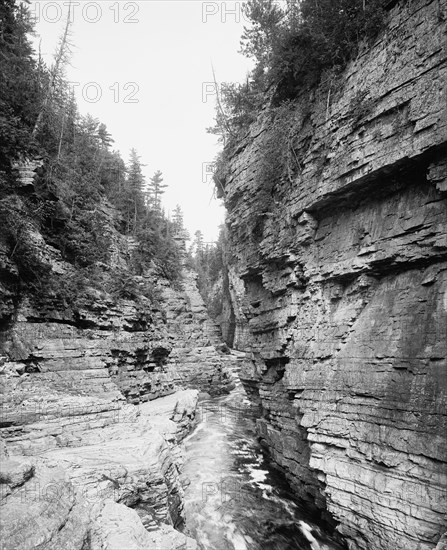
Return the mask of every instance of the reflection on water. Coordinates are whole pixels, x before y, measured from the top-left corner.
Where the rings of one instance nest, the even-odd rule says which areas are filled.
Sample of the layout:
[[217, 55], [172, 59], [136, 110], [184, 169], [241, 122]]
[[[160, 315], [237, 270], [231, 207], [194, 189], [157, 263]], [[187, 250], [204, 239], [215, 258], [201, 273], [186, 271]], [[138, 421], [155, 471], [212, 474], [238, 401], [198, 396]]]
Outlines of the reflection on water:
[[341, 548], [317, 526], [308, 521], [303, 510], [293, 501], [282, 480], [266, 464], [255, 435], [255, 419], [243, 389], [239, 383], [229, 396], [205, 400], [200, 407], [200, 420], [196, 430], [185, 440], [186, 456], [184, 472], [190, 483], [185, 492], [185, 512], [188, 531], [198, 542], [202, 550], [333, 550]]

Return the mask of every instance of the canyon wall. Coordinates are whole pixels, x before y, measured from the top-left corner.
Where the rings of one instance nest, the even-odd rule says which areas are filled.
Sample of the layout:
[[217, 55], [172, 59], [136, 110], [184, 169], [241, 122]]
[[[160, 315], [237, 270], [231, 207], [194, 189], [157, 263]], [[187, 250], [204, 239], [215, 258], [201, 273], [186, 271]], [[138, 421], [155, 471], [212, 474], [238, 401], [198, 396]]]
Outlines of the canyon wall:
[[[29, 295], [20, 291], [21, 284], [11, 251], [5, 241], [0, 246], [1, 295], [0, 370], [0, 470], [2, 550], [33, 549], [99, 550], [103, 548], [170, 549], [195, 549], [197, 543], [180, 532], [183, 527], [182, 441], [194, 425], [199, 391], [217, 394], [230, 391], [233, 382], [226, 366], [229, 357], [222, 352], [217, 329], [208, 316], [197, 290], [195, 274], [185, 271], [175, 286], [151, 272], [137, 277], [129, 271], [124, 281], [133, 285], [134, 299], [124, 298], [85, 283], [82, 292], [73, 297], [65, 290], [64, 298], [51, 288], [40, 294]], [[27, 224], [28, 240], [34, 244], [34, 251], [61, 282], [73, 276], [74, 267], [61, 259], [60, 252], [50, 246], [32, 224]], [[111, 222], [112, 262], [125, 270], [133, 240], [116, 233]], [[22, 170], [21, 182], [31, 193], [36, 179], [35, 165]], [[108, 280], [111, 266], [99, 265], [95, 268]]]
[[284, 470], [296, 493], [336, 526], [352, 550], [434, 550], [446, 528], [447, 278], [447, 43], [446, 36], [447, 6], [444, 0], [417, 0], [390, 3], [387, 28], [371, 47], [365, 48], [340, 76], [299, 97], [289, 115], [293, 118], [292, 149], [298, 166], [293, 177], [265, 190], [265, 145], [274, 130], [268, 110], [264, 111], [229, 155], [223, 173], [230, 250], [229, 271], [236, 280], [230, 289], [234, 312], [240, 327], [235, 336], [235, 347], [250, 352], [241, 375], [251, 398], [263, 406], [257, 428], [277, 465]]
[[182, 285], [183, 291], [179, 292], [167, 284], [163, 289], [163, 300], [166, 310], [166, 319], [172, 342], [172, 351], [169, 357], [169, 364], [174, 374], [174, 381], [182, 387], [196, 388], [211, 395], [217, 395], [228, 392], [235, 387], [230, 368], [236, 358], [227, 352], [223, 344], [221, 335], [217, 325], [209, 316], [204, 302], [199, 292], [197, 284], [197, 273], [184, 267], [182, 273]]

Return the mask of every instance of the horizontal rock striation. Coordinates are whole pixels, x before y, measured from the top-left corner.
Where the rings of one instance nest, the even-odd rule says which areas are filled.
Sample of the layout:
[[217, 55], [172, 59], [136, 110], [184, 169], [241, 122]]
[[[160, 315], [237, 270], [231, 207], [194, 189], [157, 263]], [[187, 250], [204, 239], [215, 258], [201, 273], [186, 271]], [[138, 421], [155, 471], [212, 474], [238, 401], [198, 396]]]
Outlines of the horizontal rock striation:
[[[129, 300], [109, 301], [101, 297], [76, 312], [58, 309], [58, 304], [47, 303], [41, 310], [23, 300], [16, 312], [16, 320], [2, 334], [0, 436], [5, 448], [1, 473], [2, 509], [0, 527], [5, 550], [20, 548], [91, 550], [107, 547], [119, 549], [130, 547], [145, 550], [150, 547], [167, 549], [196, 548], [196, 543], [176, 530], [183, 527], [183, 489], [181, 481], [182, 454], [179, 445], [194, 424], [198, 391], [193, 389], [178, 391], [179, 385], [194, 387], [198, 372], [207, 377], [206, 384], [216, 384], [216, 391], [228, 385], [226, 370], [216, 349], [208, 343], [190, 341], [191, 351], [196, 345], [199, 356], [193, 364], [177, 355], [174, 361], [169, 361], [175, 329], [166, 326], [166, 316], [159, 307], [147, 301], [139, 304]], [[198, 324], [208, 323], [210, 332], [215, 336], [210, 321], [200, 312]], [[188, 302], [184, 305], [192, 319], [196, 318]], [[182, 298], [183, 292], [175, 291]]]
[[[4, 549], [41, 549], [93, 550], [104, 548], [145, 550], [158, 547], [165, 549], [196, 548], [195, 542], [174, 529], [183, 525], [183, 490], [180, 478], [179, 444], [194, 422], [197, 394], [196, 390], [185, 390], [159, 400], [161, 405], [159, 409], [146, 402], [138, 406], [122, 404], [114, 412], [114, 420], [105, 425], [100, 417], [97, 421], [91, 420], [80, 430], [81, 413], [72, 417], [70, 425], [63, 422], [65, 409], [62, 403], [60, 423], [54, 418], [27, 425], [31, 435], [45, 428], [56, 439], [57, 445], [39, 452], [31, 445], [23, 449], [29, 456], [19, 455], [14, 441], [7, 437], [3, 440], [2, 459], [0, 470], [1, 508], [0, 532]], [[62, 429], [64, 437], [57, 438]]]
[[[95, 269], [106, 283], [112, 283], [113, 267], [118, 266], [132, 284], [134, 299], [124, 299], [119, 293], [93, 288], [85, 279], [82, 294], [71, 291], [62, 296], [51, 288], [38, 295], [20, 293], [20, 278], [7, 243], [0, 242], [0, 272], [2, 276], [0, 316], [0, 460], [0, 533], [3, 550], [69, 550], [132, 549], [195, 550], [197, 544], [179, 531], [184, 530], [182, 463], [182, 441], [194, 425], [199, 389], [217, 393], [230, 390], [232, 384], [215, 325], [210, 321], [199, 295], [194, 274], [186, 272], [184, 281], [175, 289], [152, 273], [137, 277], [128, 270], [129, 251], [135, 243], [117, 234], [113, 225], [114, 211], [102, 205], [111, 224], [103, 229], [110, 233], [111, 265], [98, 264]], [[59, 276], [57, 284], [74, 275], [74, 267], [62, 260], [60, 252], [50, 246], [33, 224], [24, 220], [35, 254], [51, 273]], [[22, 184], [33, 191], [35, 167], [31, 164], [22, 170]]]
[[276, 463], [285, 471], [296, 493], [322, 512], [345, 537], [350, 548], [358, 550], [434, 550], [446, 527], [447, 282], [447, 108], [445, 84], [447, 80], [446, 3], [436, 0], [392, 3], [387, 30], [345, 70], [341, 78], [327, 82], [298, 100], [291, 111], [293, 147], [298, 164], [293, 181], [282, 181], [266, 191], [263, 178], [265, 145], [273, 129], [269, 115], [263, 112], [231, 155], [225, 169], [225, 197], [232, 259], [229, 268], [244, 282], [244, 291], [232, 292], [233, 305], [241, 321], [241, 347], [252, 353], [241, 375], [251, 398], [262, 406], [263, 414], [257, 426]]
[[233, 362], [234, 356], [226, 355], [218, 327], [215, 322], [211, 320], [197, 286], [197, 274], [184, 267], [182, 279], [182, 292], [177, 291], [168, 285], [163, 288], [163, 299], [166, 306], [166, 318], [172, 342], [172, 351], [169, 357], [169, 366], [172, 370], [175, 382], [184, 387], [197, 388], [212, 395], [227, 393], [234, 388], [234, 381], [228, 366]]

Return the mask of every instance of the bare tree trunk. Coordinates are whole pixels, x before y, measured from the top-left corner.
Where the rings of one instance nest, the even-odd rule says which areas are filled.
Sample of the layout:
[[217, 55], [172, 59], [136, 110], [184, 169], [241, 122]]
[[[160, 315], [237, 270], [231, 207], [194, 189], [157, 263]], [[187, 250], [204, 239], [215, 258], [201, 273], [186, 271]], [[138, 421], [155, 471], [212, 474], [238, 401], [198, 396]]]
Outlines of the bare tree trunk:
[[43, 103], [37, 118], [33, 129], [32, 136], [35, 137], [40, 129], [42, 124], [44, 114], [51, 103], [52, 98], [56, 87], [58, 77], [61, 73], [61, 69], [67, 60], [69, 49], [68, 39], [71, 22], [71, 0], [70, 1], [64, 33], [61, 38], [60, 43], [50, 75], [50, 79]]
[[226, 131], [227, 131], [230, 136], [233, 136], [233, 132], [231, 130], [230, 124], [229, 124], [227, 115], [226, 114], [223, 109], [218, 88], [218, 86], [213, 65], [212, 64], [212, 68], [213, 78], [216, 90], [217, 105], [223, 119]]
[[65, 122], [65, 117], [66, 119], [65, 113], [64, 113], [62, 121], [62, 124], [60, 137], [58, 149], [57, 162], [59, 162], [61, 152], [63, 136], [64, 132]]

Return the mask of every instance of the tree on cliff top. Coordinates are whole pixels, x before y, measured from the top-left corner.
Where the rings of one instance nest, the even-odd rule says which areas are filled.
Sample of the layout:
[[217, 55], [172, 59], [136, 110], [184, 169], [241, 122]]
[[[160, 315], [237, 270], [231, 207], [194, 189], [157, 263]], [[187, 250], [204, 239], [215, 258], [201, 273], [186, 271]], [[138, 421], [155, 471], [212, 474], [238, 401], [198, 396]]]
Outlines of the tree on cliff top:
[[196, 257], [201, 258], [204, 252], [204, 239], [203, 234], [201, 230], [197, 230], [194, 235], [195, 235], [195, 238], [192, 244], [193, 250], [194, 248], [195, 252]]
[[[32, 21], [26, 5], [18, 0], [1, 0], [0, 5], [0, 220], [2, 227], [2, 242], [15, 269], [11, 285], [35, 299], [51, 292], [70, 303], [88, 287], [105, 288], [100, 281], [111, 258], [111, 237], [117, 230], [126, 235], [130, 233], [135, 237], [139, 259], [138, 270], [143, 265], [155, 266], [166, 278], [175, 279], [179, 272], [176, 244], [172, 238], [172, 225], [161, 212], [152, 210], [145, 205], [143, 195], [144, 179], [138, 154], [133, 150], [127, 168], [119, 153], [110, 150], [113, 141], [105, 125], [93, 117], [79, 114], [73, 91], [63, 74], [64, 49], [61, 45], [69, 34], [64, 34], [58, 49], [59, 66], [57, 70], [47, 67], [40, 57], [36, 60], [28, 36], [33, 32]], [[62, 259], [76, 268], [78, 285], [74, 288], [52, 271], [32, 237], [37, 232], [49, 246], [59, 251]], [[35, 157], [44, 158], [33, 183], [22, 186], [14, 163]], [[135, 274], [130, 263], [126, 275]]]
[[36, 146], [31, 133], [41, 104], [42, 92], [39, 82], [39, 70], [38, 65], [33, 56], [33, 50], [28, 36], [32, 31], [32, 25], [29, 13], [25, 6], [17, 3], [13, 0], [3, 0], [0, 4], [0, 148], [0, 170], [9, 170], [11, 162], [23, 155], [31, 152]]
[[[273, 0], [247, 0], [243, 7], [246, 20], [250, 21], [241, 38], [241, 52], [255, 61], [255, 66], [245, 84], [222, 84], [219, 99], [219, 105], [216, 109], [216, 126], [207, 131], [223, 136], [224, 143], [246, 129], [256, 116], [267, 99], [271, 100], [271, 105], [276, 106], [286, 101], [294, 100], [300, 92], [318, 83], [324, 71], [329, 70], [338, 72], [356, 55], [362, 42], [374, 39], [383, 26], [385, 11], [383, 0], [288, 0], [281, 4]], [[227, 115], [222, 120], [222, 111]]]
[[145, 181], [142, 171], [142, 167], [140, 158], [135, 149], [131, 149], [129, 163], [127, 170], [126, 191], [124, 199], [125, 201], [124, 207], [127, 224], [129, 230], [135, 233], [139, 222], [145, 213], [144, 197], [143, 192]]
[[65, 68], [69, 61], [71, 54], [70, 32], [71, 22], [71, 1], [68, 5], [68, 9], [64, 31], [59, 40], [58, 46], [55, 54], [53, 63], [48, 72], [48, 77], [44, 92], [43, 100], [36, 119], [32, 133], [33, 137], [37, 136], [43, 124], [44, 118], [51, 105], [54, 95], [65, 83]]
[[177, 234], [180, 234], [184, 229], [184, 222], [183, 218], [184, 218], [182, 209], [181, 209], [180, 205], [177, 204], [175, 210], [174, 208], [173, 216], [173, 220], [172, 218], [174, 230]]
[[157, 210], [161, 210], [161, 197], [165, 192], [165, 191], [168, 186], [167, 184], [163, 184], [162, 172], [158, 169], [150, 179], [148, 186], [149, 199], [151, 203], [151, 206]]
[[250, 26], [244, 28], [241, 43], [241, 52], [255, 60], [256, 66], [253, 75], [258, 84], [265, 86], [289, 86], [291, 94], [307, 83], [313, 84], [318, 80], [322, 69], [335, 66], [343, 67], [356, 52], [362, 40], [374, 38], [382, 26], [384, 17], [383, 0], [303, 0], [299, 2], [288, 0], [282, 8], [273, 0], [248, 0], [244, 7], [246, 17], [250, 22]]

